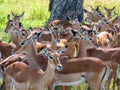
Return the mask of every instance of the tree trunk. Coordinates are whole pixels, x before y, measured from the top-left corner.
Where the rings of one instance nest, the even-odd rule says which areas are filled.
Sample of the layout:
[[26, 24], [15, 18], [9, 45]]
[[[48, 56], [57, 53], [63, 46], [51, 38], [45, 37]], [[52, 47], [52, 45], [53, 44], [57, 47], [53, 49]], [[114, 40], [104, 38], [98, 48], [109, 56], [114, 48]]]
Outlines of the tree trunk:
[[81, 22], [83, 22], [84, 17], [83, 12], [83, 6], [84, 0], [50, 0], [49, 7], [49, 11], [51, 11], [51, 13], [49, 19], [47, 23], [48, 24], [52, 21], [57, 19], [58, 20], [67, 20], [67, 17], [69, 17], [74, 20], [75, 18], [79, 18], [77, 19]]

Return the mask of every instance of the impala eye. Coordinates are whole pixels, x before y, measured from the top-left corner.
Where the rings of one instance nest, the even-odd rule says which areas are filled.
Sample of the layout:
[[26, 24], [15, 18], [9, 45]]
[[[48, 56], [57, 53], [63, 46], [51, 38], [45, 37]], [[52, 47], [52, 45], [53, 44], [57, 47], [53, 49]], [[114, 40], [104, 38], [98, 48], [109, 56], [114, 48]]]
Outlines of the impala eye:
[[21, 45], [24, 45], [26, 43], [22, 42], [21, 41]]
[[13, 26], [13, 23], [11, 23], [11, 26]]
[[23, 36], [26, 36], [24, 35], [26, 34], [22, 33]]
[[37, 32], [33, 33], [36, 35], [37, 35]]
[[48, 57], [51, 59], [53, 59], [53, 57], [51, 56]]
[[89, 40], [92, 40], [92, 38], [89, 38]]

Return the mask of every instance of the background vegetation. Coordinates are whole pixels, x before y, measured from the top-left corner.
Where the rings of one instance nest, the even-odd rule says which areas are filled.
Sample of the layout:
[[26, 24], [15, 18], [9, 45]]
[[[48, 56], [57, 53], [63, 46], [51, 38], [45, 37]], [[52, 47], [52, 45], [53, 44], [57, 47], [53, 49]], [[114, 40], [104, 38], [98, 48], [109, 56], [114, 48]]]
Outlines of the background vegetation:
[[12, 11], [16, 14], [20, 15], [22, 12], [26, 12], [25, 13], [21, 21], [23, 24], [25, 28], [29, 28], [30, 26], [34, 28], [35, 27], [42, 27], [46, 24], [44, 23], [47, 22], [48, 17], [49, 19], [48, 5], [48, 1], [50, 0], [0, 0], [0, 39], [4, 40], [9, 42], [10, 41], [9, 37], [10, 39], [10, 35], [3, 32], [6, 26], [7, 19], [7, 15], [10, 14], [12, 19], [11, 11]]

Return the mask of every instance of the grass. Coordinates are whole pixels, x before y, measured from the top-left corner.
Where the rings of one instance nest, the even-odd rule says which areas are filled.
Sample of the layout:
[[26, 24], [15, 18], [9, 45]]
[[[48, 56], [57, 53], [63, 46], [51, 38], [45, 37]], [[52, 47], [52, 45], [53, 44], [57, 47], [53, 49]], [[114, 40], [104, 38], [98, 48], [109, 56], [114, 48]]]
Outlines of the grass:
[[[10, 42], [10, 35], [5, 33], [4, 34], [5, 25], [6, 27], [7, 15], [10, 14], [11, 16], [11, 11], [15, 12], [14, 13], [19, 15], [20, 14], [24, 11], [25, 13], [21, 21], [23, 24], [25, 28], [34, 27], [32, 28], [37, 27], [44, 27], [46, 22], [47, 22], [48, 19], [50, 14], [48, 11], [48, 3], [49, 5], [48, 1], [50, 0], [0, 0], [0, 39], [2, 39], [2, 40]], [[90, 10], [90, 6], [94, 7], [99, 6], [102, 12], [105, 14], [105, 10], [103, 8], [105, 5], [107, 8], [111, 8], [115, 6], [115, 11], [113, 15], [115, 16], [120, 15], [120, 7], [119, 9], [120, 0], [84, 0], [84, 8], [88, 9], [89, 10]], [[69, 90], [76, 90], [75, 87], [71, 87], [71, 89]], [[86, 85], [83, 85], [81, 86], [85, 88]], [[87, 90], [85, 89], [77, 89], [80, 90]]]
[[19, 15], [20, 14], [23, 12], [25, 12], [25, 13], [21, 21], [25, 27], [25, 28], [34, 27], [32, 28], [37, 27], [44, 27], [44, 26], [47, 21], [49, 17], [48, 6], [48, 0], [0, 0], [0, 15], [1, 13], [0, 18], [0, 39], [7, 41], [11, 41], [9, 40], [10, 36], [9, 34], [4, 34], [3, 32], [5, 28], [5, 26], [7, 19], [7, 15], [10, 14], [11, 16], [11, 11], [15, 12], [14, 13]]

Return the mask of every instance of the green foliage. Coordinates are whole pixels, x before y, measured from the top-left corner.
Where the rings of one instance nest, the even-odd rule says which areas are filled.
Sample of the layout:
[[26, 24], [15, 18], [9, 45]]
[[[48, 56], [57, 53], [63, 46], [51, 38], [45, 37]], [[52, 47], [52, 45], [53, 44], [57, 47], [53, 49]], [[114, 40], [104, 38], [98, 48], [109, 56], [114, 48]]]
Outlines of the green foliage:
[[7, 41], [10, 41], [10, 35], [8, 34], [4, 34], [4, 32], [3, 32], [6, 26], [7, 19], [7, 15], [10, 14], [12, 19], [11, 11], [12, 11], [16, 14], [20, 15], [22, 12], [26, 12], [25, 13], [21, 21], [23, 24], [25, 28], [34, 27], [32, 28], [37, 27], [44, 27], [45, 25], [45, 21], [46, 23], [49, 17], [48, 6], [48, 0], [0, 0], [0, 39]]

